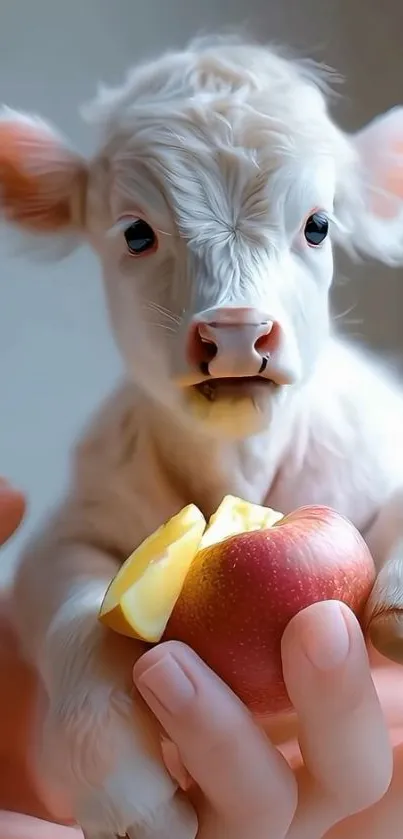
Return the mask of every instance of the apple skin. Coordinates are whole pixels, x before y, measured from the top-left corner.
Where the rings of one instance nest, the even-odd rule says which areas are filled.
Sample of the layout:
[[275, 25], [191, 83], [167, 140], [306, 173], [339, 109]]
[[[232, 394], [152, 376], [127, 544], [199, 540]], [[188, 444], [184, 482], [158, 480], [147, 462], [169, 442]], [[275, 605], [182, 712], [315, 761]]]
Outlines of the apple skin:
[[237, 535], [199, 551], [192, 563], [179, 598], [169, 619], [162, 641], [177, 640], [189, 645], [229, 686], [256, 716], [263, 717], [292, 709], [282, 675], [281, 638], [288, 623], [297, 613], [315, 602], [332, 599], [342, 601], [349, 606], [361, 622], [364, 608], [376, 576], [374, 563], [366, 543], [350, 521], [330, 508], [322, 506], [305, 506], [286, 516], [269, 529]]

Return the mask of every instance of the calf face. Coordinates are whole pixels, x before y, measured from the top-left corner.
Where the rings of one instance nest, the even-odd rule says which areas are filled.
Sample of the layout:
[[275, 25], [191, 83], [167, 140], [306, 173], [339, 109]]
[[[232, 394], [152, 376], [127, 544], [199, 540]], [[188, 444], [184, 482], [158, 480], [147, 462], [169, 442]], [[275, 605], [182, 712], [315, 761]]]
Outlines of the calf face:
[[327, 116], [324, 98], [312, 79], [297, 66], [265, 50], [230, 46], [215, 50], [202, 49], [166, 58], [131, 76], [110, 107], [110, 97], [98, 101], [97, 114], [107, 118], [107, 140], [93, 172], [93, 189], [87, 210], [92, 243], [100, 255], [115, 334], [132, 375], [157, 398], [189, 418], [206, 424], [211, 432], [244, 436], [264, 426], [290, 390], [309, 377], [328, 332], [328, 295], [333, 269], [330, 231], [335, 219], [335, 199], [338, 171], [348, 165], [352, 157], [351, 146]]

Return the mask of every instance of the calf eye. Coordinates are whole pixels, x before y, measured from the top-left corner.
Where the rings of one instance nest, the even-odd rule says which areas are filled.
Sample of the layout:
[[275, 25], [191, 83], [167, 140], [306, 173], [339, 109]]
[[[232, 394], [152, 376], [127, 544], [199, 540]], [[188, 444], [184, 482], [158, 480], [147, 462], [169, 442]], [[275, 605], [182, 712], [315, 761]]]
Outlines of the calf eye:
[[134, 221], [130, 226], [125, 229], [124, 236], [129, 253], [133, 255], [141, 255], [156, 248], [157, 242], [157, 238], [154, 232], [148, 223], [143, 220], [139, 219]]
[[329, 227], [329, 223], [328, 218], [323, 214], [318, 212], [313, 214], [307, 219], [304, 230], [304, 236], [309, 245], [316, 247], [320, 245], [327, 238]]

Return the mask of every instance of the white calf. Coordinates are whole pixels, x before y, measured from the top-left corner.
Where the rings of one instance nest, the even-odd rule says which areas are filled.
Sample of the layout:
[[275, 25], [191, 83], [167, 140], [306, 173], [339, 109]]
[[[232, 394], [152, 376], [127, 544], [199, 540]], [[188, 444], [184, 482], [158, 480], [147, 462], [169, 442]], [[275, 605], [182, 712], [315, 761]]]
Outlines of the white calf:
[[379, 118], [354, 137], [341, 132], [327, 111], [325, 78], [312, 65], [285, 58], [276, 51], [243, 43], [202, 41], [134, 70], [120, 89], [102, 92], [88, 115], [102, 127], [101, 150], [89, 164], [78, 157], [46, 123], [5, 109], [0, 126], [0, 179], [6, 220], [37, 238], [70, 246], [83, 237], [99, 254], [113, 329], [127, 367], [127, 379], [100, 413], [78, 447], [67, 499], [24, 554], [15, 585], [20, 633], [27, 652], [38, 668], [48, 691], [50, 707], [44, 733], [44, 761], [74, 798], [75, 814], [88, 835], [193, 836], [194, 816], [161, 764], [157, 732], [141, 705], [130, 698], [132, 665], [142, 646], [107, 634], [96, 620], [101, 600], [119, 565], [142, 539], [185, 504], [195, 502], [208, 517], [227, 492], [288, 512], [300, 504], [327, 503], [351, 518], [367, 539], [380, 570], [368, 612], [374, 644], [392, 658], [403, 660], [403, 395], [391, 372], [337, 336], [328, 316], [328, 297], [333, 273], [332, 242], [393, 265], [403, 263], [403, 110], [399, 108]]

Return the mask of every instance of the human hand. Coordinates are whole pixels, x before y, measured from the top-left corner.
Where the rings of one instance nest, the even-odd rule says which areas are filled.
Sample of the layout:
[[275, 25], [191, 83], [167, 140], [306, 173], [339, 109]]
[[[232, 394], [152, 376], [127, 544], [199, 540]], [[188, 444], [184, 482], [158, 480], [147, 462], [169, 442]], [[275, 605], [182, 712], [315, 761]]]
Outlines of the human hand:
[[[142, 680], [141, 673], [168, 652], [183, 659], [199, 696], [181, 715], [160, 710], [147, 693], [147, 700], [170, 737], [175, 740], [185, 762], [197, 781], [189, 792], [198, 810], [200, 824], [199, 839], [214, 839], [218, 829], [220, 839], [225, 828], [227, 838], [265, 836], [298, 839], [319, 836], [321, 818], [339, 819], [333, 811], [332, 793], [323, 805], [322, 762], [326, 771], [343, 773], [335, 811], [352, 804], [355, 809], [381, 797], [390, 769], [390, 757], [379, 707], [374, 694], [359, 630], [349, 614], [351, 645], [347, 662], [335, 670], [316, 674], [304, 658], [301, 646], [301, 631], [317, 634], [317, 620], [325, 618], [326, 603], [302, 612], [290, 625], [284, 637], [283, 652], [287, 684], [299, 711], [301, 739], [306, 763], [302, 762], [295, 738], [295, 717], [274, 720], [270, 727], [270, 736], [292, 765], [293, 773], [257, 729], [247, 712], [220, 681], [187, 649], [175, 644], [162, 646], [146, 654], [136, 668], [136, 679]], [[0, 771], [0, 839], [23, 839], [49, 836], [55, 839], [83, 839], [80, 829], [54, 824], [58, 814], [45, 806], [37, 796], [38, 786], [27, 771], [32, 709], [37, 686], [34, 677], [22, 660], [5, 611], [0, 622], [0, 720], [6, 722], [0, 735], [1, 753], [7, 772]], [[403, 814], [403, 671], [375, 656], [375, 681], [395, 748], [395, 765], [392, 784], [382, 800], [360, 814], [343, 820], [328, 834], [329, 839], [355, 839], [358, 835], [371, 839], [400, 839]], [[0, 479], [0, 541], [8, 539], [22, 520], [26, 499]], [[313, 753], [315, 743], [313, 717], [317, 709], [319, 714], [318, 738], [324, 726], [324, 738], [317, 753]], [[361, 803], [351, 802], [357, 778], [363, 781], [358, 790]], [[348, 737], [350, 727], [354, 735], [348, 745], [342, 746], [343, 735]], [[375, 776], [367, 778], [370, 765], [376, 768]], [[166, 703], [168, 698], [168, 686], [162, 678]], [[296, 807], [298, 786], [301, 790], [300, 804]], [[222, 768], [226, 760], [230, 763], [229, 771]], [[347, 801], [341, 793], [347, 784]], [[268, 816], [270, 828], [263, 834]], [[317, 833], [311, 831], [310, 815]], [[315, 782], [320, 794], [315, 799]], [[321, 628], [319, 636], [326, 645]], [[349, 785], [350, 772], [354, 783]]]
[[[233, 694], [189, 649], [178, 643], [169, 642], [146, 653], [134, 667], [135, 684], [175, 747], [181, 764], [194, 781], [188, 792], [194, 801], [199, 817], [199, 839], [318, 839], [326, 835], [343, 838], [361, 836], [384, 837], [384, 832], [370, 834], [360, 828], [353, 814], [383, 806], [392, 775], [392, 751], [384, 716], [373, 683], [362, 633], [354, 616], [345, 606], [330, 601], [311, 606], [292, 619], [284, 635], [282, 649], [284, 673], [289, 693], [297, 712], [300, 758], [292, 748], [295, 729], [292, 722], [283, 750], [290, 759], [291, 767], [273, 741], [282, 739], [275, 725], [270, 724], [272, 739], [268, 738]], [[181, 767], [178, 777], [186, 778]]]
[[[55, 824], [45, 820], [53, 816], [43, 804], [35, 782], [29, 769], [29, 748], [31, 740], [30, 729], [37, 689], [35, 677], [22, 658], [9, 616], [7, 591], [0, 594], [0, 839], [68, 839], [77, 835], [73, 828]], [[26, 508], [26, 500], [23, 493], [13, 488], [5, 479], [0, 477], [0, 546], [10, 538], [21, 524]]]

